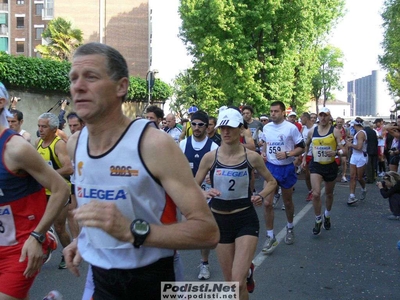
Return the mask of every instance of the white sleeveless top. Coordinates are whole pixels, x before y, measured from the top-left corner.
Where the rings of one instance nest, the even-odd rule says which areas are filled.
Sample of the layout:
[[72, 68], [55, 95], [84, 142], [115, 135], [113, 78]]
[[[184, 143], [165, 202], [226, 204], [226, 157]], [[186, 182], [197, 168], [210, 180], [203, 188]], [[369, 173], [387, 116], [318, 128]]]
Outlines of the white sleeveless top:
[[357, 135], [361, 132], [363, 132], [365, 136], [365, 142], [364, 140], [362, 148], [361, 150], [357, 150], [353, 148], [353, 154], [360, 155], [361, 155], [367, 151], [367, 136], [365, 131], [364, 130], [360, 130], [354, 135], [353, 140], [353, 145], [357, 145]]
[[[107, 201], [115, 203], [124, 216], [131, 220], [139, 218], [151, 223], [160, 225], [166, 217], [163, 211], [173, 211], [175, 215], [168, 216], [176, 221], [176, 209], [167, 210], [166, 205], [175, 205], [168, 198], [165, 191], [159, 183], [148, 171], [142, 160], [139, 145], [144, 129], [148, 126], [155, 126], [150, 124], [154, 124], [143, 119], [139, 119], [132, 122], [118, 141], [108, 152], [100, 156], [89, 156], [88, 149], [88, 132], [86, 126], [82, 129], [77, 144], [75, 156], [75, 193], [79, 207], [93, 200], [100, 201]], [[83, 258], [92, 265], [107, 269], [115, 268], [124, 269], [131, 269], [146, 266], [164, 257], [173, 256], [174, 250], [149, 247], [134, 248], [132, 244], [120, 241], [98, 228], [83, 227], [78, 239], [78, 248]]]

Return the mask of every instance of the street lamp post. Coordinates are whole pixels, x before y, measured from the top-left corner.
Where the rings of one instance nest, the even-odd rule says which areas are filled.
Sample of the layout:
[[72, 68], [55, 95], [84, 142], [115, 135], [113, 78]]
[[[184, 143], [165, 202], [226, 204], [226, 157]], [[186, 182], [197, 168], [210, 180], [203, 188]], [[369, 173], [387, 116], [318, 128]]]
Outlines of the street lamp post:
[[154, 71], [149, 70], [146, 75], [147, 86], [148, 94], [148, 100], [146, 105], [143, 110], [142, 115], [144, 115], [145, 111], [148, 106], [150, 106], [151, 100], [151, 96], [152, 92], [155, 82], [156, 77], [155, 77], [158, 72], [157, 70], [152, 70]]

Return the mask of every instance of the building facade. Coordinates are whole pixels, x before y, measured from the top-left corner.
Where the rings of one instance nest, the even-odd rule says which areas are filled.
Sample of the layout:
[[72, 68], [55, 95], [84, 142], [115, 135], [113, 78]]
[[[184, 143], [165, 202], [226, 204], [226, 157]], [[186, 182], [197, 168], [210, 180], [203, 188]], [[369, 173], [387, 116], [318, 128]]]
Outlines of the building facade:
[[128, 64], [130, 75], [145, 78], [151, 66], [151, 39], [152, 35], [151, 28], [151, 11], [149, 7], [149, 0], [120, 0], [116, 1], [98, 0], [5, 0], [0, 0], [0, 51], [5, 51], [12, 55], [23, 55], [31, 57], [37, 57], [35, 47], [43, 42], [41, 35], [50, 20], [54, 18], [61, 17], [71, 22], [73, 27], [83, 30], [84, 42], [100, 42], [111, 46], [119, 50], [126, 59]]
[[369, 75], [347, 82], [347, 94], [348, 96], [347, 101], [351, 106], [350, 110], [351, 116], [386, 116], [390, 115], [391, 106], [394, 104], [388, 92], [384, 80], [384, 76], [379, 70], [375, 70]]
[[149, 8], [149, 0], [120, 0], [116, 1], [96, 0], [71, 0], [67, 1], [59, 0], [54, 0], [54, 17], [61, 17], [72, 22], [73, 26], [82, 30], [85, 43], [90, 42], [100, 42], [111, 46], [119, 50], [127, 61], [129, 69], [130, 75], [145, 78], [148, 71], [151, 65], [151, 28], [151, 12]]
[[0, 0], [0, 51], [4, 51], [12, 55], [36, 56], [35, 47], [41, 43], [42, 39], [41, 35], [49, 20], [53, 19], [53, 0]]

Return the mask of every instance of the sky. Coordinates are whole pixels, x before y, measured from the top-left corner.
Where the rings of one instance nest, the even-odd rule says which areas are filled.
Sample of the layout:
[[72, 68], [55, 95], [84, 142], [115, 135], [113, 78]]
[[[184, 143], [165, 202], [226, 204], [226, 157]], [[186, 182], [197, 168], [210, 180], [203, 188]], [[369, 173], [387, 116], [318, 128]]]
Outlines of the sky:
[[[333, 31], [328, 43], [334, 46], [341, 49], [344, 54], [344, 69], [341, 78], [341, 85], [346, 86], [346, 82], [361, 77], [371, 74], [372, 70], [379, 70], [378, 55], [382, 54], [381, 44], [383, 35], [382, 22], [380, 14], [383, 7], [384, 0], [346, 0], [346, 14]], [[168, 83], [172, 83], [172, 81], [178, 74], [191, 66], [191, 60], [186, 51], [185, 47], [178, 36], [181, 21], [178, 12], [179, 0], [149, 0], [152, 9], [153, 21], [153, 63], [151, 69], [158, 70], [158, 78]], [[346, 101], [346, 87], [341, 91], [336, 91], [335, 94], [339, 100]]]

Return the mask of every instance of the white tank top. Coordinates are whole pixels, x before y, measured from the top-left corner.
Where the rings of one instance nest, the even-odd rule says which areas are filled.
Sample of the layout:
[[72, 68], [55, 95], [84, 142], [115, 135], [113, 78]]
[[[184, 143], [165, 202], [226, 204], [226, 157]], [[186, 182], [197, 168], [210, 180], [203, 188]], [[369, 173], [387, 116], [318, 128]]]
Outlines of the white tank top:
[[[175, 205], [168, 198], [164, 189], [148, 171], [142, 160], [139, 145], [142, 134], [146, 126], [155, 126], [150, 124], [154, 124], [143, 119], [139, 119], [132, 122], [112, 149], [100, 156], [93, 157], [88, 155], [88, 132], [86, 126], [82, 129], [78, 141], [75, 156], [75, 193], [79, 207], [93, 200], [111, 202], [115, 203], [124, 216], [131, 220], [139, 218], [151, 223], [160, 225], [166, 217], [163, 211], [173, 211], [175, 216], [168, 216], [176, 220], [176, 209], [166, 209], [167, 205]], [[173, 256], [174, 250], [149, 247], [134, 248], [132, 244], [120, 241], [98, 228], [83, 227], [78, 239], [78, 248], [83, 258], [91, 264], [106, 269], [114, 268], [125, 269], [131, 269], [146, 266], [164, 257]]]
[[353, 145], [357, 145], [357, 135], [361, 132], [363, 132], [365, 136], [365, 142], [364, 140], [362, 148], [361, 150], [357, 150], [353, 148], [353, 154], [360, 155], [364, 153], [366, 153], [367, 149], [367, 136], [364, 130], [360, 130], [354, 135], [353, 140]]

